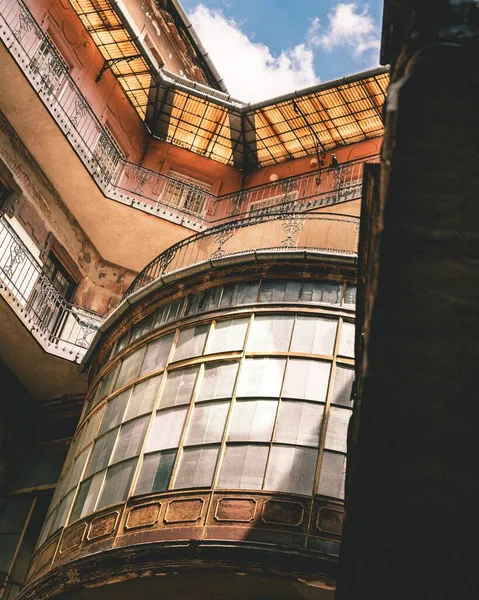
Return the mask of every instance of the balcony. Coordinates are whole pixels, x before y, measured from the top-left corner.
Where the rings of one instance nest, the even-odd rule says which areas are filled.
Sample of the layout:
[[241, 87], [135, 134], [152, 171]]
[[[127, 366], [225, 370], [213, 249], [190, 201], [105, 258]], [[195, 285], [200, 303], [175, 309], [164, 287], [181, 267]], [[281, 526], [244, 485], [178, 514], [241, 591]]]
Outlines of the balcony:
[[[200, 231], [212, 224], [252, 211], [270, 211], [287, 200], [298, 210], [309, 210], [360, 197], [363, 165], [365, 161], [378, 162], [377, 155], [342, 164], [337, 169], [329, 168], [221, 196], [216, 196], [201, 188], [126, 160], [110, 132], [98, 119], [93, 110], [71, 76], [68, 66], [22, 0], [0, 0], [0, 36], [21, 70], [105, 197], [123, 204], [177, 223], [192, 230]], [[212, 215], [214, 220], [206, 221], [206, 214]]]
[[357, 253], [359, 229], [359, 217], [325, 212], [318, 213], [284, 212], [257, 213], [218, 225], [198, 234], [191, 236], [167, 249], [151, 262], [133, 281], [124, 297], [128, 297], [149, 285], [170, 276], [178, 276], [193, 267], [207, 266], [211, 267], [232, 259], [236, 261], [271, 257], [273, 253], [275, 257], [301, 253], [305, 257], [315, 254], [330, 260], [345, 257], [355, 260]]
[[103, 319], [101, 315], [72, 304], [64, 299], [42, 269], [41, 265], [8, 222], [3, 216], [0, 220], [0, 294], [20, 319], [43, 349], [50, 354], [61, 357], [73, 362], [79, 363], [83, 357]]

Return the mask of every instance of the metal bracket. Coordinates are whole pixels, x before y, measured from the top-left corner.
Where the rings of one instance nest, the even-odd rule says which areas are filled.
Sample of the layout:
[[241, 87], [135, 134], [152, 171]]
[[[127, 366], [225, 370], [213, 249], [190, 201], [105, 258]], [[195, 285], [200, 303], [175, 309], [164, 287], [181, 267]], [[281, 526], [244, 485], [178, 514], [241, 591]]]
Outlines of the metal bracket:
[[131, 56], [127, 57], [120, 57], [112, 59], [106, 60], [105, 61], [98, 74], [96, 77], [95, 82], [98, 83], [102, 78], [104, 73], [114, 65], [124, 61], [129, 62], [139, 58], [143, 58], [141, 54]]

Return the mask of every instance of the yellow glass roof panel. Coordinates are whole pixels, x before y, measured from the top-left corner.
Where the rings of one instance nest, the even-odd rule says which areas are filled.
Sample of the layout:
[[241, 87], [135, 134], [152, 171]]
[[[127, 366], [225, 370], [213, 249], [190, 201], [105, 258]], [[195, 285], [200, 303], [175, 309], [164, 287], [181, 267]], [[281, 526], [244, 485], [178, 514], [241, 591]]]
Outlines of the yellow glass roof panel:
[[119, 83], [143, 120], [145, 116], [152, 77], [146, 60], [141, 56], [141, 52], [112, 6], [109, 0], [71, 0], [71, 4], [100, 51], [105, 61], [105, 66], [110, 67], [117, 78]]

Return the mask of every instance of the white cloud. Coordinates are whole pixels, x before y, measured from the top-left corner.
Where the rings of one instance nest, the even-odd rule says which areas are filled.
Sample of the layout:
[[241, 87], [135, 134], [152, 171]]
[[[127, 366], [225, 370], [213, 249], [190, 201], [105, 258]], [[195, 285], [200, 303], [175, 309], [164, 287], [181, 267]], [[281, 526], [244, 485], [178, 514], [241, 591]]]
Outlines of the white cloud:
[[355, 1], [351, 3], [338, 3], [328, 15], [328, 25], [326, 29], [322, 28], [319, 18], [314, 19], [308, 34], [309, 44], [320, 48], [327, 52], [331, 52], [340, 48], [346, 48], [351, 52], [354, 58], [359, 58], [366, 52], [370, 50], [378, 51], [380, 44], [379, 33], [367, 5], [361, 10]]
[[232, 96], [242, 100], [251, 102], [266, 99], [312, 85], [320, 81], [313, 67], [313, 50], [305, 43], [283, 51], [279, 56], [274, 56], [266, 45], [252, 41], [241, 31], [240, 24], [233, 19], [227, 19], [221, 11], [210, 9], [200, 3], [189, 16], [202, 42], [219, 72], [224, 78], [227, 87]]

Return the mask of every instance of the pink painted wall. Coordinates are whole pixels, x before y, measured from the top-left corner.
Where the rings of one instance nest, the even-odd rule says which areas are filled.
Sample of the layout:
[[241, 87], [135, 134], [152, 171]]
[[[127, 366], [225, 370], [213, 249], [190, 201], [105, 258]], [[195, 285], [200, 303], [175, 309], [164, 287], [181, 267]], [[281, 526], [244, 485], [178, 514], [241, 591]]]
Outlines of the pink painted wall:
[[128, 160], [135, 162], [140, 159], [148, 138], [147, 132], [139, 116], [125, 95], [112, 73], [108, 69], [97, 84], [95, 79], [104, 63], [104, 59], [74, 10], [67, 0], [27, 0], [28, 6], [42, 28], [50, 37], [71, 69], [71, 75], [94, 111], [100, 122], [107, 125]]

